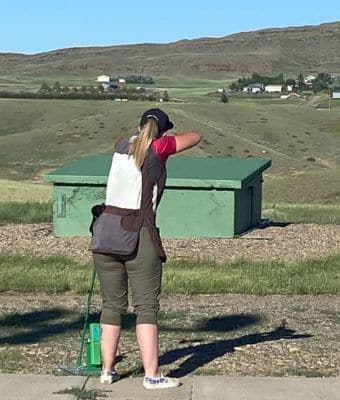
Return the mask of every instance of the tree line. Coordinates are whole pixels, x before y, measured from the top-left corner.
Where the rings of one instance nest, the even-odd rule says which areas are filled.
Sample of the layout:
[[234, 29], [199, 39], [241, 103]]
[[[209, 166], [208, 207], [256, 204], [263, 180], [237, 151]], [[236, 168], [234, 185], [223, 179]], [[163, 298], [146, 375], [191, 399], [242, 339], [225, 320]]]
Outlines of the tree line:
[[113, 81], [117, 81], [117, 83], [119, 79], [123, 79], [127, 82], [125, 83], [140, 84], [154, 84], [155, 82], [154, 78], [152, 76], [146, 75], [136, 75], [133, 74], [129, 75], [122, 75], [124, 76], [118, 75], [117, 77], [113, 76], [111, 76], [111, 80]]
[[167, 91], [160, 92], [156, 91], [149, 92], [143, 88], [138, 89], [134, 87], [123, 86], [113, 91], [105, 91], [102, 85], [98, 84], [97, 86], [91, 85], [83, 85], [79, 87], [73, 86], [62, 85], [57, 81], [50, 85], [45, 82], [42, 83], [38, 91], [34, 92], [24, 91], [18, 92], [0, 91], [0, 98], [16, 98], [39, 99], [81, 99], [104, 100], [127, 99], [131, 100], [152, 101], [158, 101], [161, 99], [165, 102], [170, 100]]
[[[299, 74], [297, 79], [290, 78], [284, 79], [283, 72], [275, 76], [267, 76], [261, 75], [257, 73], [253, 73], [250, 77], [243, 77], [233, 82], [229, 86], [230, 91], [243, 91], [244, 88], [252, 84], [260, 84], [267, 85], [276, 84], [281, 85], [286, 88], [290, 85], [296, 89], [301, 91], [304, 90], [313, 90], [314, 93], [316, 93], [329, 89], [334, 82], [335, 84], [335, 79], [331, 77], [329, 73], [321, 72], [323, 73], [318, 73], [314, 80], [308, 84], [305, 81], [305, 79], [302, 73]], [[339, 76], [337, 79], [339, 80]]]

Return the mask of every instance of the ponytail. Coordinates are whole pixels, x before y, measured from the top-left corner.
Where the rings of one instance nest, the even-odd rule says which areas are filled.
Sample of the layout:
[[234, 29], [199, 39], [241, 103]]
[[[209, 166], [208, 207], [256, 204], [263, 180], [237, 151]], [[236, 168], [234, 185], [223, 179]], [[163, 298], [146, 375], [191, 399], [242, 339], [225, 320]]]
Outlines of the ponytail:
[[149, 118], [143, 127], [139, 135], [138, 135], [130, 146], [129, 151], [129, 155], [132, 155], [138, 168], [141, 168], [144, 162], [147, 150], [151, 144], [152, 140], [158, 136], [158, 126], [156, 120], [152, 118]]

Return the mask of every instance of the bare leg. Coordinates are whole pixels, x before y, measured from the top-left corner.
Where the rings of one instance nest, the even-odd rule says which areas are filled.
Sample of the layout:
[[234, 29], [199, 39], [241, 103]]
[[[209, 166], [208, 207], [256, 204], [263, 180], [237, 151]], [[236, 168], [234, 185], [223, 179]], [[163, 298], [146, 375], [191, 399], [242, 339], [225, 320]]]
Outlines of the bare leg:
[[114, 370], [115, 359], [119, 341], [121, 328], [120, 326], [105, 324], [101, 324], [101, 348], [103, 364], [103, 370], [110, 371]]
[[160, 374], [158, 367], [158, 329], [157, 325], [151, 324], [137, 324], [136, 329], [137, 341], [140, 349], [142, 361], [144, 369], [145, 375], [146, 376], [154, 378], [159, 378]]

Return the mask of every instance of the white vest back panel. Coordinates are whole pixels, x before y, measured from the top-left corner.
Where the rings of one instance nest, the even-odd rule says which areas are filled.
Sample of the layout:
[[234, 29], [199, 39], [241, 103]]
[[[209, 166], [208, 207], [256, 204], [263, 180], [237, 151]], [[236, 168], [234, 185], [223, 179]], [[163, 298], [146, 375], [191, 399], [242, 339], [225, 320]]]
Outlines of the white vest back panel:
[[128, 155], [115, 152], [113, 156], [107, 184], [105, 204], [121, 208], [134, 209], [136, 210], [141, 208], [142, 184], [142, 174], [140, 169], [136, 165], [134, 157]]

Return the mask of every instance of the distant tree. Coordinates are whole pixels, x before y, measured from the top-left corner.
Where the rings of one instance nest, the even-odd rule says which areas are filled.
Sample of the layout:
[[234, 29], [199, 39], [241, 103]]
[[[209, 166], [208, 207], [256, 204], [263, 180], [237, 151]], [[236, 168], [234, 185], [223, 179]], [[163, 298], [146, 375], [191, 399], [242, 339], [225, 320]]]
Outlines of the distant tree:
[[290, 85], [295, 86], [296, 82], [295, 83], [295, 79], [289, 78], [283, 83], [287, 86], [288, 85]]
[[71, 92], [74, 93], [78, 93], [78, 88], [74, 86], [74, 87], [71, 88]]
[[238, 91], [239, 89], [239, 87], [238, 82], [233, 82], [229, 85], [229, 89], [232, 91]]
[[60, 94], [61, 92], [61, 86], [59, 82], [57, 81], [56, 81], [53, 86], [52, 89], [53, 93], [56, 94]]
[[301, 72], [298, 76], [298, 85], [300, 89], [303, 89], [305, 85], [304, 78], [303, 74]]
[[103, 88], [102, 84], [98, 84], [97, 89], [98, 93], [103, 94], [104, 92], [104, 86]]
[[221, 102], [226, 103], [230, 102], [229, 101], [228, 97], [225, 92], [224, 90], [221, 94]]
[[40, 87], [39, 92], [39, 93], [44, 94], [50, 94], [52, 92], [52, 88], [45, 82], [43, 82]]
[[325, 72], [318, 74], [315, 80], [317, 82], [322, 82], [328, 85], [333, 83], [333, 81], [331, 77], [328, 73], [323, 73]]
[[79, 90], [82, 94], [86, 94], [88, 90], [86, 86], [84, 85], [82, 85]]
[[61, 87], [61, 92], [65, 94], [69, 94], [70, 93], [70, 89], [69, 86], [65, 86]]
[[94, 95], [98, 93], [97, 87], [96, 89], [93, 85], [92, 85], [88, 87], [88, 92], [92, 95]]
[[169, 98], [168, 92], [166, 90], [163, 92], [163, 96], [162, 98], [164, 102], [169, 102], [170, 99]]

